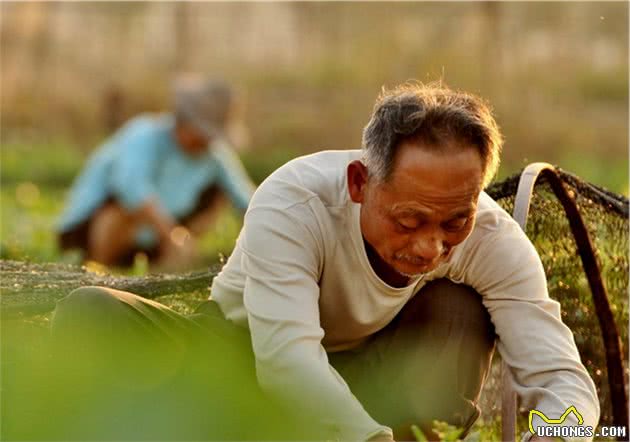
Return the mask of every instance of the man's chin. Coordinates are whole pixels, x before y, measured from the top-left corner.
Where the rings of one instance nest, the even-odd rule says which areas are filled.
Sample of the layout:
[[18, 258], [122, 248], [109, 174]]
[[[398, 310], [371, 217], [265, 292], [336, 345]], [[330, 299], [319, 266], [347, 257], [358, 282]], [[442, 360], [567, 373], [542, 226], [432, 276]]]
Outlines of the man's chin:
[[406, 277], [411, 278], [415, 278], [423, 275], [432, 271], [438, 267], [439, 263], [433, 264], [417, 265], [400, 259], [396, 259], [393, 267], [396, 272]]
[[409, 279], [415, 279], [420, 277], [424, 275], [427, 272], [421, 273], [408, 273], [400, 271], [397, 271], [400, 275]]

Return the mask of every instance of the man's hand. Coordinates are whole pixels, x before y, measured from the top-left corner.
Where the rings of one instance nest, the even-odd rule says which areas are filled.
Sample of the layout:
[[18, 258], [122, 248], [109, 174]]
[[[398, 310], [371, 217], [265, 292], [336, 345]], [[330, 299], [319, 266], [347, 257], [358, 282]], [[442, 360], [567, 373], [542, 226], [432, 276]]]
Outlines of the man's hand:
[[366, 442], [395, 442], [393, 438], [388, 434], [384, 432], [381, 432], [372, 437]]
[[157, 233], [161, 242], [166, 242], [170, 241], [171, 232], [176, 225], [175, 220], [162, 210], [158, 202], [152, 200], [148, 200], [140, 207], [134, 215], [137, 217], [138, 221], [145, 222], [153, 226]]
[[160, 256], [159, 260], [156, 264], [156, 268], [165, 271], [178, 271], [186, 269], [198, 259], [199, 255], [196, 241], [185, 227], [181, 226], [175, 226], [168, 237], [160, 241]]
[[153, 200], [147, 200], [135, 214], [139, 222], [147, 223], [153, 226], [158, 235], [159, 239], [160, 258], [156, 264], [155, 268], [165, 271], [176, 271], [188, 268], [193, 261], [198, 257], [196, 243], [188, 228], [180, 225], [162, 209], [157, 201]]

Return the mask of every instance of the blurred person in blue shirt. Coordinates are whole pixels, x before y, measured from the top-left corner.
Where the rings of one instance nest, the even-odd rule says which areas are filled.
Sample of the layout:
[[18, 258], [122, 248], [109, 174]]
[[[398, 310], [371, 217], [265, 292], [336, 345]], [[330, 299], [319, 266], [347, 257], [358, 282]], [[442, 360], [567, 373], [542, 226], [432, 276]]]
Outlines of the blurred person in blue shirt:
[[84, 252], [84, 259], [108, 265], [129, 265], [137, 252], [145, 252], [153, 262], [164, 267], [184, 267], [196, 255], [195, 237], [207, 230], [226, 198], [244, 214], [254, 187], [225, 135], [237, 120], [235, 93], [225, 82], [187, 75], [174, 81], [174, 114], [143, 114], [132, 119], [116, 132], [95, 151], [74, 183], [58, 226], [60, 247], [64, 250], [78, 248]]

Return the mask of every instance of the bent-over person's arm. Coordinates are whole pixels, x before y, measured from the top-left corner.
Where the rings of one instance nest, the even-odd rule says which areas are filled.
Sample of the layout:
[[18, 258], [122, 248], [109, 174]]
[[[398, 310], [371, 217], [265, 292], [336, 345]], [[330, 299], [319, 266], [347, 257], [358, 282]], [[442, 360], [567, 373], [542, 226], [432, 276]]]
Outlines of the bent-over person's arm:
[[[558, 418], [571, 406], [575, 406], [584, 418], [584, 426], [597, 427], [600, 411], [595, 385], [582, 363], [571, 331], [561, 320], [559, 303], [549, 298], [544, 270], [539, 256], [534, 247], [515, 221], [496, 207], [479, 215], [477, 227], [462, 249], [457, 251], [459, 265], [449, 271], [454, 280], [473, 286], [483, 297], [483, 302], [490, 314], [498, 337], [498, 349], [504, 361], [508, 364], [516, 384], [515, 389], [526, 409], [537, 409], [549, 417]], [[577, 425], [577, 418], [571, 413], [563, 425]], [[534, 418], [534, 427], [546, 425], [540, 418]]]
[[236, 153], [232, 149], [226, 142], [217, 142], [212, 147], [212, 154], [218, 165], [218, 184], [228, 196], [235, 207], [244, 213], [248, 206], [249, 202], [256, 187], [250, 178]]
[[244, 301], [255, 354], [258, 381], [262, 388], [292, 409], [308, 414], [330, 433], [332, 439], [361, 441], [382, 434], [392, 437], [390, 429], [379, 424], [368, 415], [342, 378], [329, 363], [326, 352], [321, 343], [324, 333], [320, 325], [318, 302], [319, 294], [318, 280], [321, 269], [322, 248], [316, 223], [306, 224], [304, 219], [314, 219], [314, 215], [308, 213], [295, 216], [300, 211], [309, 211], [308, 202], [291, 206], [284, 210], [264, 208], [249, 209], [246, 216], [246, 228], [242, 231], [241, 245], [243, 253], [242, 268], [247, 276], [244, 291]]
[[109, 182], [114, 199], [136, 217], [152, 225], [162, 241], [168, 242], [171, 229], [176, 225], [175, 220], [169, 215], [160, 202], [159, 195], [154, 183], [154, 175], [157, 164], [160, 160], [160, 155], [158, 147], [160, 143], [158, 136], [147, 122], [142, 119], [138, 119], [125, 131], [110, 142], [118, 144], [118, 153], [113, 162]]

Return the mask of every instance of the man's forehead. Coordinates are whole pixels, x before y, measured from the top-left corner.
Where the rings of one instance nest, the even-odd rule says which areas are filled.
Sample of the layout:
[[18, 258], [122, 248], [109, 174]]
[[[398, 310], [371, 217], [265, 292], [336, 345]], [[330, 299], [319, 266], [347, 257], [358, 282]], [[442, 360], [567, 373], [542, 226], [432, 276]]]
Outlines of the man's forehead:
[[446, 203], [459, 202], [463, 204], [471, 200], [476, 200], [482, 189], [481, 170], [459, 164], [451, 168], [446, 167], [442, 168], [430, 166], [420, 167], [403, 166], [393, 171], [389, 179], [379, 186], [384, 191], [390, 194], [402, 203], [405, 199], [412, 204], [417, 199], [429, 201], [437, 200]]
[[470, 166], [478, 165], [483, 169], [481, 156], [476, 146], [465, 142], [451, 139], [442, 140], [438, 143], [427, 143], [418, 139], [405, 139], [400, 142], [393, 158], [393, 170], [397, 169], [401, 167], [412, 166], [417, 163], [426, 164], [430, 164], [434, 166], [443, 166], [447, 167], [462, 158], [466, 160]]
[[437, 194], [465, 194], [479, 192], [483, 182], [483, 165], [480, 156], [473, 148], [467, 147], [456, 149], [450, 149], [446, 151], [434, 150], [426, 146], [409, 143], [403, 143], [396, 154], [393, 166], [387, 183], [392, 191], [403, 192], [407, 189], [415, 191], [425, 191]]

